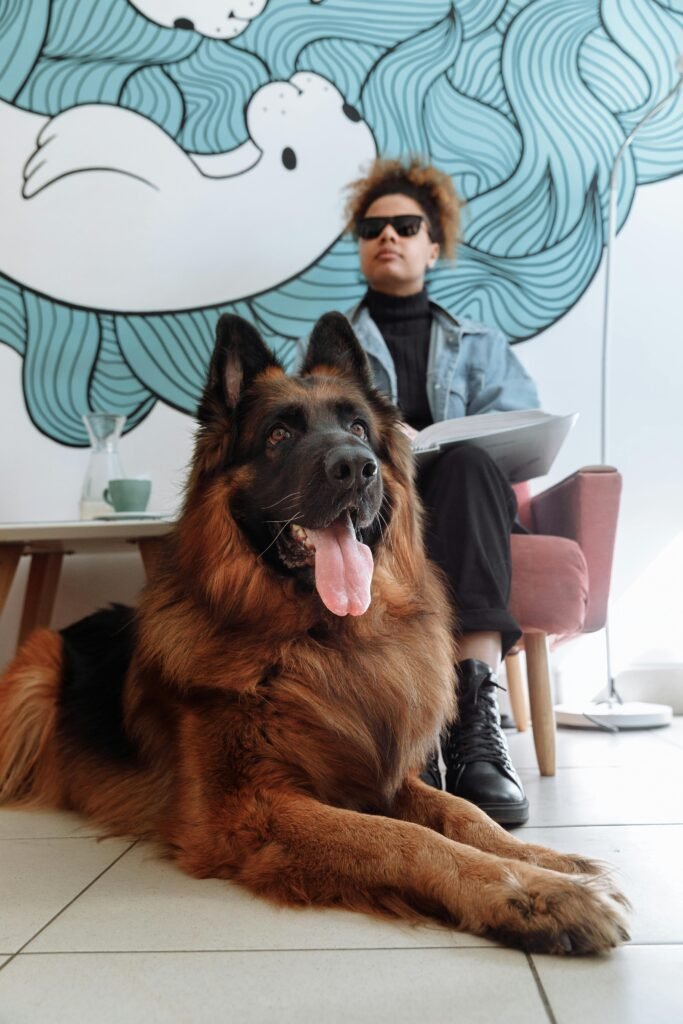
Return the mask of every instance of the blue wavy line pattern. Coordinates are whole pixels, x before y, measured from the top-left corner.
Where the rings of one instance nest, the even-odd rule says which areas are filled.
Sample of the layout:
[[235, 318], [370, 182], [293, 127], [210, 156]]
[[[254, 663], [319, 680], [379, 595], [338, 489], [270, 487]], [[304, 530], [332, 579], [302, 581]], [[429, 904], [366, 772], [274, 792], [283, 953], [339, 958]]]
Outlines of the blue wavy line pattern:
[[186, 115], [182, 129], [177, 135], [177, 140], [184, 149], [196, 153], [210, 153], [224, 151], [240, 144], [247, 138], [244, 110], [251, 95], [269, 79], [268, 73], [262, 62], [252, 54], [231, 48], [223, 42], [207, 39], [193, 54], [169, 68], [167, 72], [185, 99]]
[[[247, 139], [244, 111], [251, 94], [265, 82], [308, 69], [329, 78], [370, 124], [382, 155], [421, 154], [449, 172], [467, 204], [457, 266], [437, 265], [428, 286], [436, 299], [453, 312], [498, 325], [514, 343], [533, 336], [563, 316], [578, 300], [597, 272], [604, 244], [608, 174], [616, 151], [641, 116], [674, 86], [676, 57], [683, 49], [683, 0], [419, 0], [276, 0], [231, 43], [153, 24], [125, 0], [0, 0], [0, 97], [41, 114], [54, 114], [75, 104], [102, 102], [123, 105], [153, 120], [191, 153], [227, 151]], [[113, 315], [74, 309], [38, 296], [0, 276], [0, 340], [23, 357], [25, 401], [36, 428], [63, 445], [87, 445], [81, 417], [87, 410], [105, 407], [127, 415], [132, 430], [159, 401], [190, 414], [195, 411], [211, 349], [214, 323], [221, 312], [234, 311], [254, 322], [287, 366], [292, 362], [295, 342], [326, 309], [350, 307], [364, 293], [354, 242], [342, 236], [311, 268], [276, 289], [216, 308], [148, 316]], [[618, 198], [619, 227], [626, 221], [637, 186], [683, 173], [683, 91], [639, 133], [624, 162]]]
[[165, 69], [159, 66], [148, 66], [134, 71], [127, 79], [120, 93], [120, 102], [122, 106], [140, 113], [157, 124], [170, 135], [176, 137], [182, 128], [184, 116], [184, 100], [182, 92]]
[[26, 319], [24, 302], [21, 288], [12, 282], [0, 277], [0, 339], [7, 345], [23, 356], [26, 350]]

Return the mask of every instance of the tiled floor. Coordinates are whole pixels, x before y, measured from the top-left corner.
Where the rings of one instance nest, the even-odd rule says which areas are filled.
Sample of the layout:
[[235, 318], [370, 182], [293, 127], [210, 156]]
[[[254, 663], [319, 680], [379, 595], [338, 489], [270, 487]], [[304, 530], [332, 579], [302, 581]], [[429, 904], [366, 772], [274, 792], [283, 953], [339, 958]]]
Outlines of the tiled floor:
[[537, 775], [530, 734], [509, 734], [512, 757], [524, 777], [531, 806], [531, 821], [520, 834], [534, 841], [612, 861], [633, 904], [632, 943], [606, 958], [576, 959], [529, 956], [435, 926], [420, 929], [343, 912], [279, 910], [224, 882], [190, 880], [171, 863], [158, 860], [152, 847], [116, 840], [100, 842], [76, 816], [0, 811], [0, 1022], [11, 1024], [155, 1024], [271, 1023], [466, 1024], [678, 1024], [683, 1014], [683, 718], [668, 730], [612, 735], [562, 730], [558, 739], [558, 773], [552, 780]]

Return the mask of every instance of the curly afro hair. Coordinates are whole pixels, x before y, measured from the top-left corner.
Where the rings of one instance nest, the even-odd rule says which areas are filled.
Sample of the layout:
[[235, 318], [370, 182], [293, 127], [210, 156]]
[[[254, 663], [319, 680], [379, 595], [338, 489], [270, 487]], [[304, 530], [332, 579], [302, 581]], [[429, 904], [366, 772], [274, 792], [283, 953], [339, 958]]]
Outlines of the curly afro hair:
[[375, 159], [366, 176], [351, 183], [347, 188], [348, 196], [345, 212], [347, 219], [346, 230], [356, 235], [356, 226], [373, 202], [383, 196], [391, 194], [402, 194], [411, 198], [421, 206], [427, 218], [431, 238], [440, 245], [442, 255], [450, 259], [454, 258], [460, 226], [460, 214], [461, 204], [449, 175], [413, 156], [408, 162], [389, 159]]

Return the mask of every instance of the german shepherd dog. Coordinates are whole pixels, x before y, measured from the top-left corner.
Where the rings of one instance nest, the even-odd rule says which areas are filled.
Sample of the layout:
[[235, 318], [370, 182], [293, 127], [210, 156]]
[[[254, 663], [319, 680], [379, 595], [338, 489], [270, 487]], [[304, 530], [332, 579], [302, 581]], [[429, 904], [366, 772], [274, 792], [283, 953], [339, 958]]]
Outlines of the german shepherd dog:
[[443, 584], [425, 557], [411, 452], [396, 409], [372, 385], [367, 359], [344, 316], [332, 312], [316, 323], [300, 374], [288, 377], [252, 326], [234, 316], [222, 316], [198, 416], [199, 424], [183, 510], [134, 611], [114, 606], [60, 632], [39, 630], [19, 649], [0, 686], [0, 801], [72, 809], [89, 816], [107, 834], [156, 839], [191, 876], [229, 878], [280, 903], [328, 905], [441, 923], [527, 950], [552, 953], [603, 952], [628, 938], [620, 912], [626, 903], [601, 865], [517, 840], [470, 803], [425, 785], [418, 777], [445, 724], [455, 715], [454, 630]]

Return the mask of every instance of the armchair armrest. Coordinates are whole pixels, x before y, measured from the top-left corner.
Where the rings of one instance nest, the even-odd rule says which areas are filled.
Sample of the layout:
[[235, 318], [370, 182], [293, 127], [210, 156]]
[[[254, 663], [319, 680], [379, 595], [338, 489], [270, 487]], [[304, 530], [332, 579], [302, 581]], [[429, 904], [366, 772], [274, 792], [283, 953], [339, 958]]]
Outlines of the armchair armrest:
[[606, 466], [588, 466], [531, 499], [530, 506], [532, 525], [535, 532], [548, 535], [562, 536], [576, 541], [582, 549], [588, 567], [589, 579], [589, 591], [584, 632], [591, 632], [601, 628], [605, 624], [622, 483], [622, 477], [616, 469]]

